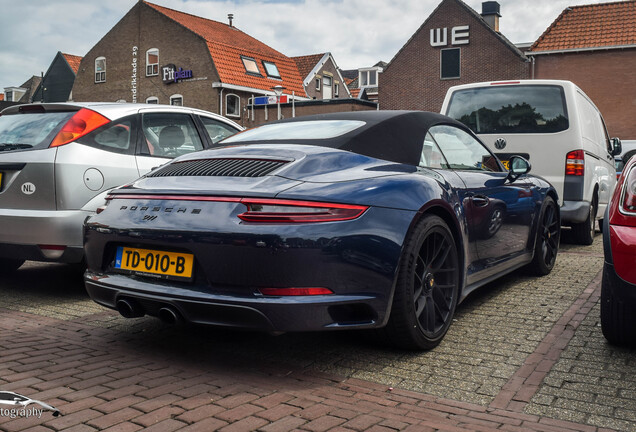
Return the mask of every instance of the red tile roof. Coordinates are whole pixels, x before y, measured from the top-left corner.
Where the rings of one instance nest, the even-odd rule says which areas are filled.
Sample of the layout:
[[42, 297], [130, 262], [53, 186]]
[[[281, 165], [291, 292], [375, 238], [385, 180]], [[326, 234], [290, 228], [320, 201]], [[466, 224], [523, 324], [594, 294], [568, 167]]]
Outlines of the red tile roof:
[[317, 64], [325, 55], [325, 52], [320, 54], [315, 54], [303, 56], [291, 57], [297, 65], [301, 78], [304, 80], [309, 74]]
[[75, 74], [77, 75], [82, 57], [64, 53], [62, 53], [62, 54], [69, 65]]
[[636, 0], [628, 0], [609, 3], [595, 4], [567, 7], [559, 16], [537, 40], [531, 47], [531, 51], [544, 51], [595, 48], [631, 45], [636, 45]]
[[[206, 42], [222, 83], [269, 91], [276, 85], [281, 85], [285, 87], [284, 94], [291, 94], [293, 90], [297, 96], [306, 97], [302, 79], [295, 62], [290, 58], [243, 32], [237, 28], [226, 24], [159, 6], [148, 2], [144, 3], [203, 38]], [[240, 56], [249, 57], [255, 59], [259, 70], [262, 76], [248, 75]], [[262, 61], [273, 62], [277, 67], [282, 79], [268, 78], [263, 65]]]

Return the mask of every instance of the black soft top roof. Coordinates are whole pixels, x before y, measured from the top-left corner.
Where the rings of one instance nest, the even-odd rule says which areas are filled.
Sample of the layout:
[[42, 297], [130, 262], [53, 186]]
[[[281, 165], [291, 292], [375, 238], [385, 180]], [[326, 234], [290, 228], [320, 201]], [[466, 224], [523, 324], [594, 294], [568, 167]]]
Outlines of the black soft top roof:
[[[418, 165], [425, 136], [430, 127], [442, 124], [455, 126], [474, 136], [472, 132], [463, 124], [446, 116], [436, 113], [420, 111], [390, 111], [366, 111], [333, 113], [305, 116], [269, 123], [265, 125], [325, 120], [344, 120], [361, 121], [365, 124], [348, 133], [333, 138], [317, 139], [309, 137], [301, 139], [286, 139], [262, 141], [258, 139], [258, 134], [248, 141], [232, 142], [227, 145], [290, 143], [312, 145], [341, 149], [367, 156], [399, 163]], [[224, 146], [223, 140], [217, 145]]]

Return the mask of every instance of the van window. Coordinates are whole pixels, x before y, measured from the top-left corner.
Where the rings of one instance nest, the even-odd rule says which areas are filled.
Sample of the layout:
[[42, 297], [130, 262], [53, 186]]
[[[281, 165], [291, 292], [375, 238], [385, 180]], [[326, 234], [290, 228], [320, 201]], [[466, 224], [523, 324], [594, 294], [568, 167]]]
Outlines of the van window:
[[447, 112], [448, 116], [460, 121], [479, 134], [508, 133], [552, 133], [567, 130], [569, 124], [564, 92], [561, 86], [545, 85], [517, 85], [513, 86], [494, 86], [466, 89], [455, 91], [452, 95]]

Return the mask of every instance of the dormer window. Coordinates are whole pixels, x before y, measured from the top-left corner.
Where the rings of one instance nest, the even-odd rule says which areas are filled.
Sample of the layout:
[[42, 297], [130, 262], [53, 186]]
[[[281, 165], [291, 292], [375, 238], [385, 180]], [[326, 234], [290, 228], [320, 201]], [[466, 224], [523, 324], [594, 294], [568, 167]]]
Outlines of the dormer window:
[[247, 73], [261, 76], [256, 60], [252, 58], [240, 56], [243, 63]]
[[278, 69], [275, 63], [266, 61], [262, 61], [263, 65], [266, 71], [268, 77], [281, 79], [281, 77]]
[[378, 71], [374, 69], [372, 70], [361, 70], [359, 73], [359, 79], [360, 87], [370, 86], [374, 87], [377, 86], [377, 75]]

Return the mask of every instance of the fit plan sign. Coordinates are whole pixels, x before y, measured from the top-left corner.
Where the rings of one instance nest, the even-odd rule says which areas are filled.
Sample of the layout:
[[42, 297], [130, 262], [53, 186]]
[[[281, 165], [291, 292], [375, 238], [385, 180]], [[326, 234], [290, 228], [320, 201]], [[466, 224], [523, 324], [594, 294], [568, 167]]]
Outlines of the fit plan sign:
[[176, 83], [180, 80], [191, 79], [193, 76], [192, 70], [185, 70], [181, 67], [177, 68], [174, 64], [167, 64], [161, 68], [162, 72], [162, 79], [165, 84], [169, 84]]

